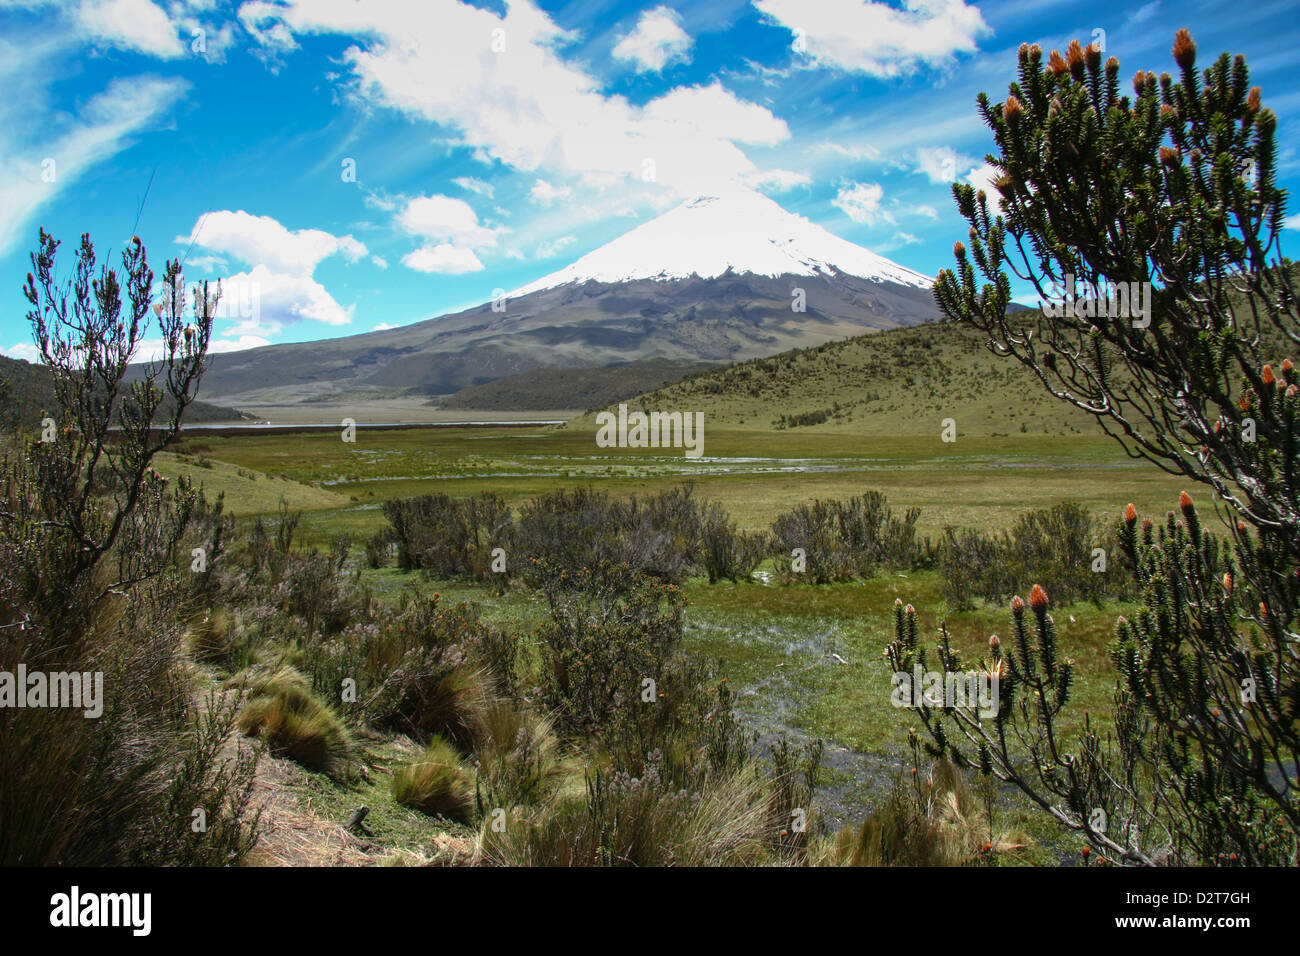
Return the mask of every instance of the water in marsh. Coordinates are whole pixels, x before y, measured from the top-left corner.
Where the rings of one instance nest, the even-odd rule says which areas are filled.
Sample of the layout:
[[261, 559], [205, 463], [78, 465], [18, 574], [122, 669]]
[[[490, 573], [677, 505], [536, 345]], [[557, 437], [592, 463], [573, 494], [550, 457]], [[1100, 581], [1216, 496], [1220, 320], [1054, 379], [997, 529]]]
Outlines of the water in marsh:
[[[840, 654], [841, 623], [824, 619], [804, 620], [781, 616], [766, 622], [693, 609], [688, 626], [688, 641], [722, 660], [736, 691], [736, 710], [744, 726], [757, 735], [759, 750], [765, 754], [783, 737], [798, 748], [816, 738], [824, 742], [823, 758], [815, 797], [817, 809], [830, 828], [859, 823], [885, 795], [909, 756], [902, 749], [871, 752], [855, 749], [830, 737], [810, 731], [809, 709], [814, 697], [826, 693], [830, 669], [857, 666]], [[887, 700], [889, 684], [883, 685]]]

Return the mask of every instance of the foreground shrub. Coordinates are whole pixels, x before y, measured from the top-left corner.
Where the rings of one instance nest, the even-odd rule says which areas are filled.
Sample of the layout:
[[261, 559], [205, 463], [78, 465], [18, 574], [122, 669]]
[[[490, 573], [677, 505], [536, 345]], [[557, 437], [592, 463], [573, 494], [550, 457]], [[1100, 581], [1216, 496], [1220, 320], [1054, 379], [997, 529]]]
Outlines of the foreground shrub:
[[820, 821], [815, 817], [812, 804], [816, 786], [816, 776], [822, 760], [824, 747], [822, 740], [811, 741], [800, 750], [792, 746], [786, 738], [782, 736], [772, 749], [773, 772], [768, 794], [768, 822], [769, 844], [778, 858], [788, 862], [806, 861], [810, 841], [818, 832]]
[[534, 573], [541, 576], [551, 618], [541, 626], [538, 636], [543, 645], [543, 702], [554, 712], [567, 733], [579, 736], [607, 731], [617, 719], [626, 718], [643, 694], [658, 694], [657, 686], [665, 679], [665, 667], [673, 660], [683, 632], [684, 599], [680, 587], [620, 564], [579, 570], [575, 575], [536, 560]]
[[428, 814], [467, 823], [473, 812], [473, 787], [468, 772], [461, 766], [460, 756], [455, 747], [440, 737], [434, 736], [418, 758], [395, 771], [392, 778], [392, 793], [396, 802]]
[[[176, 436], [197, 389], [216, 304], [204, 284], [190, 322], [178, 264], [167, 263], [158, 329], [153, 329], [154, 276], [138, 237], [122, 253], [122, 272], [99, 267], [89, 237], [83, 235], [69, 282], [54, 280], [57, 242], [42, 230], [24, 291], [40, 360], [48, 371], [54, 399], [42, 413], [56, 423], [52, 441], [21, 433], [0, 435], [0, 672], [78, 673], [103, 684], [93, 717], [82, 707], [0, 708], [0, 864], [103, 866], [135, 862], [221, 865], [241, 858], [256, 837], [256, 817], [243, 814], [252, 775], [247, 761], [228, 765], [215, 742], [222, 724], [209, 724], [192, 702], [192, 690], [179, 653], [188, 606], [202, 588], [178, 578], [179, 550], [199, 506], [196, 492], [184, 481], [169, 483], [151, 467], [154, 455]], [[182, 843], [177, 838], [196, 806], [207, 808], [214, 840]], [[128, 385], [126, 373], [144, 339], [158, 336], [160, 356]]]
[[[238, 865], [255, 847], [262, 810], [250, 807], [256, 769], [262, 751], [238, 746], [233, 760], [222, 759], [221, 754], [237, 721], [238, 701], [234, 698], [224, 699], [212, 691], [186, 740], [188, 745], [178, 771], [168, 784], [162, 819], [172, 826], [172, 838], [137, 853], [133, 863], [152, 866]], [[196, 831], [194, 810], [203, 810], [203, 828]]]
[[[1052, 810], [1059, 823], [1082, 832], [1112, 863], [1245, 863], [1251, 865], [1295, 865], [1300, 859], [1292, 793], [1281, 784], [1298, 747], [1292, 698], [1277, 690], [1282, 673], [1265, 632], [1241, 621], [1249, 620], [1237, 594], [1233, 550], [1203, 532], [1190, 496], [1182, 495], [1181, 521], [1171, 513], [1160, 532], [1147, 520], [1139, 533], [1137, 512], [1130, 504], [1120, 539], [1142, 587], [1142, 606], [1132, 619], [1119, 618], [1111, 657], [1120, 675], [1115, 692], [1114, 733], [1104, 738], [1088, 724], [1076, 739], [1064, 739], [1059, 729], [1073, 689], [1073, 661], [1062, 655], [1047, 593], [1035, 585], [1027, 603], [1018, 596], [1011, 601], [1012, 637], [1005, 650], [998, 640], [983, 668], [999, 677], [999, 712], [991, 725], [969, 708], [920, 707], [917, 712], [934, 739], [929, 751], [1013, 784]], [[917, 640], [915, 614], [910, 606], [896, 608], [896, 639], [886, 651], [895, 670], [926, 669], [926, 652]], [[965, 667], [943, 628], [937, 661], [946, 673], [964, 673]]]
[[[971, 242], [955, 244], [956, 270], [940, 270], [934, 295], [945, 316], [978, 328], [994, 352], [1024, 363], [1056, 398], [1088, 414], [1126, 450], [1209, 490], [1225, 519], [1226, 541], [1204, 533], [1191, 496], [1185, 493], [1158, 536], [1129, 505], [1121, 538], [1143, 605], [1133, 619], [1117, 621], [1115, 662], [1121, 674], [1114, 708], [1115, 743], [1088, 729], [1068, 754], [1054, 731], [1070, 692], [1070, 662], [1059, 655], [1045, 591], [1012, 602], [1016, 643], [1007, 657], [1014, 693], [1002, 694], [1008, 710], [991, 729], [961, 715], [925, 721], [940, 752], [953, 748], [1013, 784], [1116, 862], [1295, 863], [1300, 859], [1300, 732], [1296, 717], [1300, 672], [1295, 640], [1300, 607], [1300, 519], [1295, 476], [1300, 472], [1300, 390], [1288, 352], [1300, 346], [1294, 266], [1279, 251], [1288, 194], [1277, 185], [1277, 115], [1265, 107], [1243, 57], [1223, 54], [1207, 69], [1198, 70], [1196, 43], [1180, 29], [1171, 48], [1177, 73], [1136, 72], [1131, 95], [1120, 93], [1119, 61], [1074, 41], [1065, 56], [1027, 44], [1020, 48], [1018, 76], [1000, 105], [980, 94], [980, 113], [997, 141], [995, 196], [962, 183], [952, 187]], [[1045, 315], [1010, 310], [1013, 274], [1044, 289], [1062, 279], [1105, 290]], [[1125, 284], [1130, 308], [1120, 310], [1113, 283]], [[946, 669], [957, 665], [945, 646], [940, 657]], [[917, 653], [909, 639], [901, 657]]]

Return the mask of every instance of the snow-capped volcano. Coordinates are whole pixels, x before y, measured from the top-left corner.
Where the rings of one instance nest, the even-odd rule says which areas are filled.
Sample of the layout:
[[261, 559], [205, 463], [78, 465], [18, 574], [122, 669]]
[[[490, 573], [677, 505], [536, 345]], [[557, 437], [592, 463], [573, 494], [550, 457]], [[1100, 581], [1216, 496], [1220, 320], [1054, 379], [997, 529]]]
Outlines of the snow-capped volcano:
[[248, 407], [398, 390], [443, 394], [543, 369], [612, 369], [643, 361], [687, 366], [768, 356], [880, 329], [913, 324], [938, 317], [930, 278], [838, 237], [759, 194], [740, 191], [694, 198], [639, 226], [563, 268], [494, 301], [399, 327], [319, 342], [278, 345], [211, 357], [202, 396]]
[[772, 277], [783, 275], [824, 276], [846, 275], [929, 290], [935, 280], [841, 238], [799, 215], [789, 212], [768, 197], [749, 190], [738, 189], [731, 192], [699, 197], [685, 202], [591, 252], [570, 265], [509, 293], [511, 299], [575, 282], [621, 283], [642, 279], [664, 280], [719, 277], [727, 273]]

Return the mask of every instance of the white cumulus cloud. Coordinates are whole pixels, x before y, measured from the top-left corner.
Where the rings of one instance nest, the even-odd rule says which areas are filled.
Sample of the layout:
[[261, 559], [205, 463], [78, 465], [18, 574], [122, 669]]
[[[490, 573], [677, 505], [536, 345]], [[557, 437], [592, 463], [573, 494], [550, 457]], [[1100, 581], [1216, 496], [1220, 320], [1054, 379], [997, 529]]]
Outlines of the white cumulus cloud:
[[670, 63], [688, 61], [692, 40], [680, 25], [680, 18], [673, 10], [664, 5], [642, 13], [634, 30], [623, 38], [614, 46], [612, 53], [615, 58], [634, 62], [637, 72], [661, 71]]
[[138, 52], [161, 58], [174, 58], [185, 54], [190, 47], [180, 39], [178, 30], [161, 7], [149, 0], [84, 0], [72, 7], [72, 16], [82, 37], [90, 42]]
[[557, 47], [573, 38], [532, 2], [515, 0], [500, 14], [453, 0], [369, 0], [365, 3], [252, 0], [240, 7], [240, 21], [262, 42], [279, 53], [292, 48], [295, 36], [342, 35], [353, 41], [341, 54], [345, 74], [339, 79], [349, 96], [442, 126], [486, 162], [500, 162], [523, 172], [549, 171], [554, 177], [597, 187], [649, 179], [679, 194], [695, 194], [751, 176], [758, 170], [737, 144], [771, 145], [790, 138], [789, 126], [765, 107], [740, 99], [716, 82], [704, 87], [677, 87], [643, 105], [634, 105], [622, 96], [602, 93], [602, 80], [558, 55]]
[[466, 248], [479, 249], [495, 246], [499, 230], [482, 225], [474, 209], [465, 201], [441, 195], [417, 197], [408, 201], [397, 216], [396, 222], [406, 233], [426, 238], [445, 240]]
[[367, 254], [366, 245], [350, 235], [338, 236], [319, 229], [289, 230], [272, 216], [258, 216], [242, 211], [221, 210], [209, 212], [197, 220], [189, 235], [176, 237], [178, 243], [196, 245], [218, 254], [226, 254], [251, 265], [262, 264], [274, 271], [310, 274], [321, 260], [340, 253], [350, 262], [356, 262]]
[[893, 224], [894, 220], [890, 213], [881, 207], [883, 196], [883, 187], [877, 183], [860, 183], [852, 182], [840, 187], [832, 204], [839, 208], [855, 222], [873, 226], [879, 223]]
[[271, 216], [257, 216], [244, 211], [219, 210], [200, 215], [188, 235], [175, 237], [178, 244], [191, 245], [244, 263], [251, 268], [222, 277], [222, 300], [218, 306], [218, 319], [236, 322], [234, 328], [220, 329], [221, 350], [235, 350], [268, 343], [269, 338], [285, 326], [309, 319], [339, 326], [351, 321], [354, 307], [341, 305], [312, 274], [322, 260], [338, 254], [351, 264], [369, 255], [365, 244], [350, 235], [337, 236], [321, 229], [290, 230]]
[[2, 351], [11, 358], [21, 359], [33, 363], [37, 363], [40, 357], [39, 352], [35, 345], [31, 343], [18, 343]]
[[471, 250], [446, 243], [432, 245], [426, 245], [402, 257], [402, 263], [413, 270], [428, 273], [459, 274], [482, 270], [484, 266], [475, 253]]

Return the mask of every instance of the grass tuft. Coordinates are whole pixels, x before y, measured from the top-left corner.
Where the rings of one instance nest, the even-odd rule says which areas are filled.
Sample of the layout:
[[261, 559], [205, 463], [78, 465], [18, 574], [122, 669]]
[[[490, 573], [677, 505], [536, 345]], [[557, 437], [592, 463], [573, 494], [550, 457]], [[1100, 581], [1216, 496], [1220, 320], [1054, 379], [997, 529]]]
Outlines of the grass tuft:
[[471, 817], [473, 809], [473, 787], [470, 775], [461, 764], [460, 757], [454, 746], [441, 737], [435, 735], [417, 759], [394, 772], [392, 783], [393, 798], [399, 803], [431, 815], [466, 823]]

